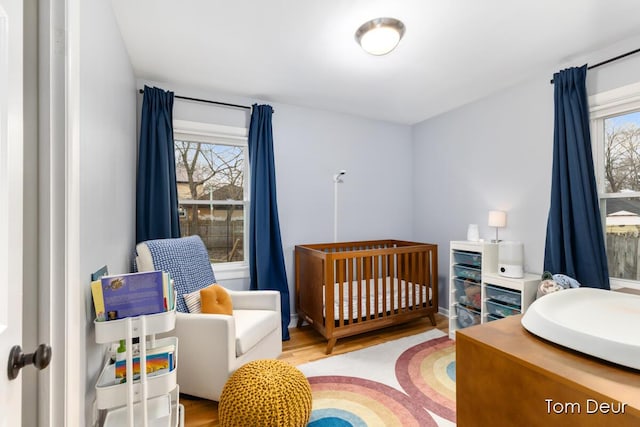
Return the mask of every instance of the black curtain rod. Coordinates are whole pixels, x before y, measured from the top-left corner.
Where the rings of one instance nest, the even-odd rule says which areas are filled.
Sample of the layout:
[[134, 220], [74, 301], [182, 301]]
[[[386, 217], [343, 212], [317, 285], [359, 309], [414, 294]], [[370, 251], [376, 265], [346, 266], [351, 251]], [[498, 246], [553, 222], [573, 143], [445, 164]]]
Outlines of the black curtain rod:
[[[177, 98], [190, 101], [200, 102], [213, 104], [218, 105], [235, 108], [239, 108], [244, 109], [251, 110], [251, 107], [249, 106], [221, 102], [202, 99], [190, 97], [179, 96], [174, 94], [174, 98]], [[143, 94], [144, 90], [140, 88], [139, 93]]]
[[[634, 50], [609, 59], [593, 65], [587, 67], [587, 70], [589, 70], [609, 63], [623, 58], [639, 52], [640, 52], [640, 48]], [[552, 78], [549, 82], [553, 85], [554, 81]]]

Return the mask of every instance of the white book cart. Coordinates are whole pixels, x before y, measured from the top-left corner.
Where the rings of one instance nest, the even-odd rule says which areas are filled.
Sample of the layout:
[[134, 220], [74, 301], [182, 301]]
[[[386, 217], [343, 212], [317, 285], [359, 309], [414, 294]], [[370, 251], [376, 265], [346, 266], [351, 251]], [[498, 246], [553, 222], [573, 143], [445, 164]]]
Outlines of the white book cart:
[[[174, 311], [107, 321], [94, 321], [96, 338], [96, 343], [112, 344], [124, 339], [127, 350], [126, 355], [126, 383], [117, 383], [115, 376], [115, 366], [108, 358], [95, 386], [97, 408], [103, 413], [96, 425], [108, 427], [114, 426], [123, 427], [184, 427], [184, 408], [179, 402], [179, 387], [177, 383], [178, 355], [178, 337], [171, 337], [156, 339], [155, 334], [168, 332], [174, 329], [176, 315]], [[174, 345], [174, 369], [160, 374], [148, 376], [146, 370], [147, 350], [168, 345]], [[133, 359], [132, 350], [134, 337], [139, 337], [140, 378], [133, 381]]]

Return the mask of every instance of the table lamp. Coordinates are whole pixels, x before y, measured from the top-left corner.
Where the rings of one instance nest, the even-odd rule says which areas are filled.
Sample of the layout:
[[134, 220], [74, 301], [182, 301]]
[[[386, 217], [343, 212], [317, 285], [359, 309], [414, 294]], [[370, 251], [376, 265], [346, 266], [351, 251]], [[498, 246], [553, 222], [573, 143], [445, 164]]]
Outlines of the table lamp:
[[495, 227], [496, 231], [496, 238], [492, 241], [496, 243], [499, 242], [498, 235], [498, 229], [506, 226], [506, 212], [497, 210], [489, 211], [488, 224], [491, 227]]

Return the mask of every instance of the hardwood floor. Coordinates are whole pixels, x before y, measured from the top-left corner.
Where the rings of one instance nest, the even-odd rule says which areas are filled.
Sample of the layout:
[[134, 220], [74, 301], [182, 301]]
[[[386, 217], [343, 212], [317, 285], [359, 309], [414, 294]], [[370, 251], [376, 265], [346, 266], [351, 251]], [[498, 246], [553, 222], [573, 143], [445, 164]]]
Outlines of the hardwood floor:
[[[380, 330], [338, 340], [331, 356], [353, 351], [429, 330], [434, 328], [428, 319], [423, 318], [401, 325], [394, 326]], [[308, 325], [301, 328], [290, 328], [290, 341], [283, 342], [283, 352], [280, 359], [295, 366], [312, 361], [328, 357], [325, 353], [327, 341]], [[185, 407], [185, 427], [210, 427], [219, 426], [217, 406], [217, 402], [207, 400], [184, 395], [180, 395], [180, 401]], [[436, 314], [437, 328], [448, 334], [448, 317]]]

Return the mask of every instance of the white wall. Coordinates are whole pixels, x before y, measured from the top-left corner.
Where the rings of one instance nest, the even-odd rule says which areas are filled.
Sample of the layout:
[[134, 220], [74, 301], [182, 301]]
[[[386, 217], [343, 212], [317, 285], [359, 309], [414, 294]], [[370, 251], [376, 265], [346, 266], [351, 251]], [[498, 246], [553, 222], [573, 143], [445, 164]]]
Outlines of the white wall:
[[[387, 238], [408, 239], [412, 238], [412, 197], [411, 130], [409, 126], [391, 124], [344, 114], [253, 99], [242, 98], [164, 83], [140, 80], [137, 87], [142, 88], [144, 84], [174, 91], [178, 95], [246, 105], [268, 103], [274, 108], [273, 126], [278, 206], [284, 254], [293, 313], [294, 281], [293, 253], [295, 245], [333, 241], [334, 193], [333, 174], [342, 169], [348, 170], [343, 183], [339, 185], [338, 241]], [[176, 99], [174, 103], [174, 119], [188, 120], [244, 127], [248, 126], [250, 115], [248, 111], [218, 107]], [[236, 289], [248, 289], [248, 280], [221, 283]]]
[[79, 347], [86, 348], [86, 366], [77, 367], [82, 377], [80, 384], [86, 384], [85, 410], [84, 417], [86, 425], [91, 425], [92, 403], [95, 397], [94, 386], [102, 366], [104, 346], [95, 343], [91, 294], [89, 286], [91, 273], [106, 264], [110, 273], [130, 272], [135, 235], [135, 196], [137, 143], [136, 138], [136, 86], [131, 65], [109, 3], [92, 1], [81, 3], [80, 62], [80, 119], [79, 124], [80, 210], [79, 214], [80, 256], [78, 279], [85, 290], [82, 296], [86, 310], [83, 325], [78, 325], [86, 330], [86, 342]]
[[[629, 40], [606, 49], [534, 74], [531, 78], [517, 86], [415, 125], [413, 129], [414, 209], [414, 239], [434, 242], [439, 245], [440, 307], [448, 307], [447, 277], [449, 273], [449, 240], [465, 240], [468, 223], [479, 223], [481, 238], [490, 239], [495, 237], [495, 230], [487, 226], [488, 211], [492, 209], [507, 210], [507, 227], [499, 231], [501, 240], [521, 240], [525, 247], [525, 267], [528, 272], [542, 273], [547, 216], [549, 207], [553, 141], [553, 85], [549, 84], [553, 73], [569, 66], [579, 66], [585, 63], [596, 63], [636, 48], [640, 40]], [[587, 92], [591, 94], [640, 81], [640, 55], [635, 56], [588, 71]]]

